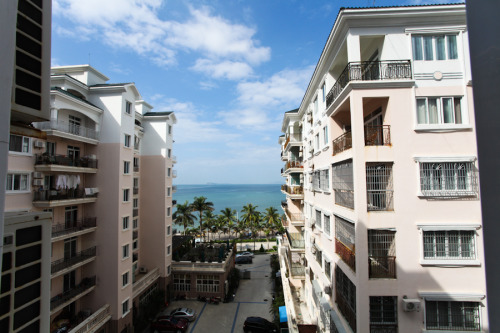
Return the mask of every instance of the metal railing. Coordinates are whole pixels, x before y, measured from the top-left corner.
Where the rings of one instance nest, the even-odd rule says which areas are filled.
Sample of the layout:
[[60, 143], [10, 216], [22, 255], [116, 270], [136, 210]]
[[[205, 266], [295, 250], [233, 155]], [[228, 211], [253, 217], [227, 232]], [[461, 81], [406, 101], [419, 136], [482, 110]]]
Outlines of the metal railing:
[[173, 185], [172, 187], [172, 191], [173, 193], [177, 192], [177, 185]]
[[62, 258], [51, 263], [51, 273], [53, 274], [76, 264], [84, 261], [88, 259], [96, 256], [96, 247], [95, 246], [79, 252], [69, 258]]
[[97, 168], [97, 159], [88, 157], [80, 157], [76, 158], [68, 156], [62, 155], [54, 155], [40, 154], [42, 155], [36, 154], [35, 165], [56, 165], [69, 166], [89, 168]]
[[295, 248], [299, 248], [301, 249], [305, 248], [305, 241], [303, 235], [300, 233], [290, 233], [287, 229], [286, 234], [288, 239], [291, 246], [291, 247]]
[[86, 198], [97, 198], [97, 193], [90, 194], [86, 194], [84, 189], [65, 189], [63, 190], [39, 190], [34, 192], [34, 197], [33, 201], [43, 201], [62, 200], [66, 200]]
[[332, 141], [332, 145], [333, 155], [335, 155], [345, 150], [351, 149], [352, 147], [352, 134], [350, 131], [341, 135], [334, 140]]
[[291, 195], [300, 195], [304, 193], [303, 191], [303, 187], [299, 185], [292, 185], [294, 186], [286, 185], [282, 185], [281, 188], [281, 190]]
[[177, 177], [177, 170], [172, 170], [172, 176], [173, 178]]
[[78, 295], [83, 293], [96, 285], [96, 276], [91, 276], [93, 277], [88, 277], [83, 279], [79, 285], [56, 296], [51, 299], [50, 308], [52, 310], [63, 304], [67, 302]]
[[391, 145], [390, 125], [380, 125], [376, 126], [368, 125], [364, 127], [365, 141], [365, 146], [378, 146]]
[[80, 220], [75, 221], [67, 223], [63, 223], [57, 224], [52, 226], [52, 237], [56, 237], [76, 232], [87, 229], [96, 227], [96, 217], [87, 217]]
[[139, 166], [134, 166], [133, 169], [134, 172], [139, 172], [140, 168], [139, 170]]
[[396, 324], [370, 324], [370, 333], [398, 333], [398, 325]]
[[34, 123], [34, 127], [41, 130], [55, 130], [75, 135], [95, 140], [99, 140], [99, 132], [92, 128], [90, 128], [79, 125], [74, 124], [59, 120], [53, 120], [49, 121], [43, 122], [38, 122]]
[[303, 162], [301, 161], [288, 161], [285, 165], [284, 171], [285, 169], [285, 171], [291, 168], [303, 168]]
[[355, 252], [354, 252], [337, 239], [335, 239], [335, 253], [339, 255], [342, 260], [354, 271], [356, 270], [355, 263]]
[[387, 60], [389, 61], [357, 62], [349, 62], [337, 79], [336, 82], [330, 90], [326, 97], [326, 102], [327, 108], [333, 103], [350, 81], [368, 81], [391, 80], [412, 79], [411, 60]]
[[387, 278], [396, 279], [396, 256], [369, 256], [369, 278]]
[[70, 330], [69, 333], [79, 333], [94, 332], [110, 319], [111, 319], [110, 306], [111, 305], [107, 304], [101, 308], [93, 313], [82, 322], [75, 327]]
[[302, 265], [298, 263], [295, 263], [291, 262], [289, 267], [290, 271], [292, 277], [304, 277], [305, 275], [305, 267]]
[[304, 222], [305, 219], [304, 214], [300, 213], [292, 213], [287, 209], [286, 208], [285, 212], [288, 217], [292, 223], [295, 222]]
[[302, 133], [294, 133], [292, 134], [287, 134], [285, 143], [284, 145], [285, 150], [291, 141], [292, 143], [297, 142], [301, 142], [302, 140]]
[[172, 163], [177, 163], [177, 157], [173, 155], [171, 158], [172, 158]]

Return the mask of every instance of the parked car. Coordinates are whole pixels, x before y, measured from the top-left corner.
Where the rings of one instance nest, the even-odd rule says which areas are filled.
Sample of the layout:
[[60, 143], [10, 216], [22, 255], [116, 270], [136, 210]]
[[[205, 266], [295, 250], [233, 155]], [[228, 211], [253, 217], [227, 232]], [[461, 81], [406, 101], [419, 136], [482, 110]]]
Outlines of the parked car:
[[256, 332], [271, 333], [278, 332], [278, 329], [275, 324], [263, 318], [259, 317], [249, 317], [245, 320], [243, 328], [244, 332]]
[[188, 320], [189, 321], [194, 321], [196, 318], [196, 314], [194, 310], [190, 308], [177, 308], [170, 312], [170, 316], [177, 318], [183, 318]]
[[249, 257], [254, 258], [254, 253], [247, 251], [243, 252], [235, 255], [237, 256], [235, 257], [244, 256], [251, 256]]
[[181, 318], [177, 318], [170, 316], [160, 316], [157, 320], [150, 325], [151, 329], [151, 332], [156, 333], [165, 332], [169, 332], [182, 333], [186, 332], [189, 324], [187, 319]]
[[235, 263], [239, 264], [248, 263], [252, 263], [253, 261], [252, 257], [248, 256], [237, 256], [235, 259]]

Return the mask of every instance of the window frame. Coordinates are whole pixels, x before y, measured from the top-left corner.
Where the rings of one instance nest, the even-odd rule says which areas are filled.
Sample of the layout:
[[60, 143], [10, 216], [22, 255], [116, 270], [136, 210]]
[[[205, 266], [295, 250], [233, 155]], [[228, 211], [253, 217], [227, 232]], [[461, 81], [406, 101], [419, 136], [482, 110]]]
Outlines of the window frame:
[[130, 216], [126, 216], [122, 217], [122, 231], [129, 230], [130, 226]]
[[127, 115], [132, 115], [132, 102], [131, 102], [127, 100], [125, 100], [125, 110], [124, 110]]
[[[31, 191], [31, 173], [27, 172], [19, 171], [8, 171], [6, 175], [5, 184], [5, 189], [4, 189], [6, 194], [15, 194], [30, 193]], [[15, 178], [19, 176], [19, 189], [15, 189], [14, 187], [15, 183]], [[25, 180], [26, 184], [26, 188], [25, 189], [21, 189], [22, 180], [23, 176], [27, 178]], [[11, 184], [10, 188], [8, 190], [9, 183]], [[9, 177], [11, 177], [12, 181], [9, 181]]]
[[[448, 61], [459, 60], [459, 56], [458, 33], [449, 33], [447, 34], [443, 33], [441, 34], [412, 34], [411, 38], [412, 58], [413, 61]], [[438, 59], [439, 55], [437, 38], [444, 37], [443, 48], [444, 46], [444, 59]], [[432, 59], [426, 59], [427, 55], [426, 50], [426, 38], [431, 38]], [[454, 50], [450, 51], [450, 41], [449, 37], [454, 36]], [[417, 57], [416, 46], [420, 49], [421, 56]], [[417, 37], [421, 39], [418, 42], [421, 45], [417, 45]], [[451, 57], [451, 52], [454, 52], [455, 57]], [[420, 58], [422, 59], [415, 59]]]
[[[478, 297], [474, 295], [471, 299], [467, 299], [467, 297], [449, 297], [424, 297], [424, 328], [426, 332], [460, 332], [464, 331], [481, 332], [483, 327], [482, 320], [482, 307], [481, 305], [482, 299], [473, 299]], [[462, 321], [462, 328], [452, 325], [453, 321], [452, 319], [453, 313], [452, 303], [456, 303], [461, 309], [465, 308], [465, 304], [475, 303], [475, 310], [478, 316], [474, 316], [477, 320], [477, 327], [472, 327], [466, 326], [466, 321], [467, 315], [462, 316], [460, 321]], [[439, 304], [447, 303], [447, 319], [448, 325], [429, 326], [429, 319], [430, 303], [436, 303], [436, 311], [435, 316], [438, 321], [445, 316], [439, 316]], [[477, 329], [471, 329], [473, 328], [479, 328]]]
[[123, 203], [126, 203], [130, 202], [130, 190], [129, 188], [125, 188], [124, 190], [123, 188], [123, 193], [122, 197]]
[[126, 243], [128, 244], [122, 245], [122, 260], [124, 260], [130, 258], [130, 244]]
[[122, 288], [123, 288], [127, 287], [130, 283], [129, 275], [129, 271], [128, 271], [122, 274]]
[[130, 173], [130, 163], [131, 165], [130, 161], [123, 161], [123, 174], [126, 175], [130, 175], [131, 171]]
[[[27, 136], [19, 135], [10, 133], [9, 135], [9, 139], [8, 150], [9, 154], [20, 155], [32, 155], [32, 138]], [[16, 150], [11, 150], [11, 144], [12, 142], [11, 137], [13, 136], [22, 138], [21, 139], [21, 149], [20, 151]], [[24, 151], [24, 148], [27, 148], [27, 151]]]
[[131, 135], [124, 133], [124, 147], [129, 148], [131, 148]]
[[[466, 98], [464, 95], [442, 95], [438, 96], [415, 96], [415, 130], [430, 130], [448, 128], [466, 129], [471, 128], [468, 117]], [[444, 122], [444, 100], [448, 99], [452, 99], [451, 105], [452, 107], [451, 114], [453, 118], [453, 122]], [[438, 121], [434, 123], [430, 123], [429, 106], [429, 99], [436, 100], [436, 108]], [[423, 101], [425, 101], [425, 122], [419, 122], [419, 101]], [[457, 102], [460, 108], [459, 114], [460, 120], [457, 124], [457, 108], [456, 110]]]
[[130, 298], [126, 298], [122, 303], [122, 315], [121, 317], [123, 318], [128, 314], [130, 313], [130, 309], [129, 302]]

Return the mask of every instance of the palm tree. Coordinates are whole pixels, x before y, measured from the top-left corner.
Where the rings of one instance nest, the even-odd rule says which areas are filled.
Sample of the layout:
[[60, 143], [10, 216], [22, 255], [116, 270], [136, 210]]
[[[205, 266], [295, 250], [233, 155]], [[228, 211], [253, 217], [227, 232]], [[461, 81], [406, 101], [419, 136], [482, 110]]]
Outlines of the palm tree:
[[258, 226], [260, 222], [261, 218], [260, 217], [260, 213], [255, 209], [258, 207], [251, 204], [248, 204], [242, 208], [242, 217], [243, 225], [247, 228], [252, 232], [252, 236], [254, 239], [254, 252], [255, 250], [255, 231], [258, 230]]
[[204, 212], [204, 217], [203, 217], [205, 221], [204, 226], [204, 228], [208, 230], [207, 235], [208, 233], [208, 241], [210, 241], [210, 233], [212, 232], [215, 225], [216, 220], [217, 216], [213, 214], [214, 213], [210, 210], [208, 210]]
[[215, 221], [215, 230], [218, 234], [219, 235], [219, 239], [220, 241], [221, 234], [227, 232], [228, 228], [225, 222], [225, 220], [224, 216], [220, 215], [218, 215], [216, 220]]
[[268, 236], [276, 230], [278, 229], [281, 224], [279, 215], [276, 208], [272, 207], [269, 207], [265, 209], [265, 214], [263, 218], [263, 226], [266, 234], [266, 238], [268, 245], [269, 243]]
[[189, 226], [193, 226], [194, 224], [194, 219], [197, 218], [193, 215], [191, 205], [190, 206], [187, 200], [184, 204], [177, 204], [176, 211], [173, 215], [173, 220], [174, 224], [181, 225], [183, 226], [184, 230], [184, 235], [186, 235], [187, 229]]
[[236, 215], [236, 210], [232, 210], [231, 208], [227, 207], [225, 209], [220, 211], [221, 213], [220, 215], [222, 216], [223, 220], [229, 231], [230, 233], [234, 228], [236, 218], [235, 213]]
[[197, 212], [199, 212], [200, 233], [201, 235], [202, 231], [202, 224], [203, 212], [206, 211], [213, 211], [213, 205], [215, 205], [211, 202], [206, 201], [206, 197], [200, 196], [202, 197], [195, 197], [193, 202], [191, 206], [192, 211]]

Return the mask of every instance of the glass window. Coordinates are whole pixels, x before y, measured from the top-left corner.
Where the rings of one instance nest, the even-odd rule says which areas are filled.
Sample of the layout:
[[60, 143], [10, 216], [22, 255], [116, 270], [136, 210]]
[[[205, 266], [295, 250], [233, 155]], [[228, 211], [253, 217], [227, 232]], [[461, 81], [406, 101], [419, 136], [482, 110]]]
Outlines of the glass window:
[[124, 173], [125, 174], [129, 174], [130, 172], [130, 162], [128, 161], [124, 161], [123, 165]]
[[131, 136], [127, 134], [125, 134], [124, 137], [124, 146], [126, 147], [130, 147], [131, 141]]
[[443, 231], [423, 231], [424, 255], [424, 259], [456, 259], [473, 260], [476, 258], [475, 253], [475, 232], [470, 230], [447, 230]]
[[9, 173], [8, 175], [7, 173], [6, 187], [6, 191], [28, 191], [29, 189], [29, 175], [27, 174], [15, 174]]
[[458, 59], [457, 44], [457, 35], [438, 35], [434, 36], [430, 35], [426, 35], [422, 36], [412, 36], [412, 42], [413, 60], [424, 60], [428, 61], [437, 60], [449, 60]]
[[423, 60], [422, 43], [422, 36], [413, 36], [412, 39], [413, 59], [416, 60]]
[[128, 314], [129, 310], [129, 301], [128, 299], [122, 303], [122, 316], [126, 316], [124, 315]]
[[16, 152], [26, 153], [30, 153], [30, 141], [31, 141], [29, 137], [22, 136], [10, 134], [9, 143], [9, 151]]
[[127, 272], [123, 274], [122, 277], [122, 286], [124, 286], [128, 285], [129, 281], [128, 283], [129, 279], [129, 272]]
[[451, 197], [462, 196], [476, 196], [478, 192], [477, 177], [474, 168], [473, 162], [420, 162], [420, 190], [424, 196], [447, 196]]
[[417, 100], [417, 120], [418, 124], [462, 124], [461, 97], [419, 97]]
[[457, 36], [455, 35], [449, 35], [447, 36], [446, 37], [447, 41], [448, 55], [448, 59], [458, 59], [457, 44]]
[[392, 325], [397, 324], [397, 296], [370, 296], [370, 324], [374, 326], [381, 325], [380, 329], [383, 330], [386, 325]]
[[123, 200], [124, 202], [128, 202], [129, 201], [129, 197], [130, 191], [129, 189], [124, 189], [123, 192]]
[[125, 245], [123, 245], [122, 248], [122, 258], [124, 259], [129, 257], [129, 244]]
[[429, 330], [464, 331], [481, 331], [480, 312], [480, 302], [441, 301], [431, 301], [425, 300], [425, 315], [426, 329]]
[[125, 111], [127, 114], [131, 114], [132, 112], [132, 103], [128, 101], [126, 101], [125, 110]]
[[127, 230], [129, 227], [129, 217], [127, 216], [128, 217], [123, 217], [122, 220], [122, 224], [123, 230]]

